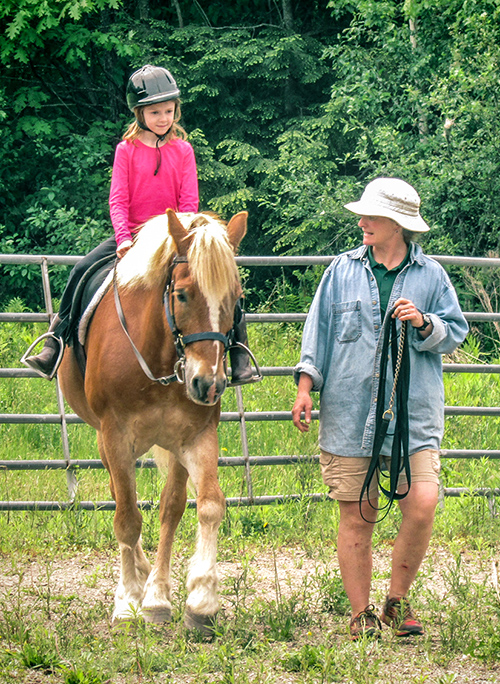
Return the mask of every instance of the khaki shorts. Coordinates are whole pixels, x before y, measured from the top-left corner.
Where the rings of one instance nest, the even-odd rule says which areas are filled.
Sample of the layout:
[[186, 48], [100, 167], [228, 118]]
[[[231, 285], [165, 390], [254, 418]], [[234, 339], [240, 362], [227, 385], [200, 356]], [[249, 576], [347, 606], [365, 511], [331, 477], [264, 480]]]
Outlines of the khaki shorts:
[[[320, 454], [320, 461], [323, 480], [329, 489], [329, 496], [333, 499], [343, 501], [358, 501], [371, 458], [363, 457], [345, 457], [334, 455], [321, 449]], [[411, 482], [432, 482], [439, 486], [439, 475], [441, 467], [438, 450], [426, 449], [410, 455]], [[369, 495], [371, 500], [376, 499], [378, 495], [377, 479], [374, 475], [370, 488]], [[400, 475], [398, 483], [398, 491], [407, 484], [407, 479], [404, 470]], [[389, 489], [389, 478], [382, 475], [381, 482], [385, 489]], [[384, 457], [386, 468], [390, 468], [390, 457]], [[364, 498], [367, 498], [366, 492]]]

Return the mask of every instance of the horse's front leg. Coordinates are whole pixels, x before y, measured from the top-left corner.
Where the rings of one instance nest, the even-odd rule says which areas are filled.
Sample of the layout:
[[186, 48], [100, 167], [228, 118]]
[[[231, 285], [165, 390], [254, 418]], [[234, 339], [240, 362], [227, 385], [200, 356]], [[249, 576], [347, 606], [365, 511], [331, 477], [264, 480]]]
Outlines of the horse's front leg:
[[168, 465], [168, 474], [166, 483], [162, 491], [160, 502], [160, 536], [156, 561], [146, 583], [144, 599], [142, 605], [143, 616], [147, 621], [157, 623], [168, 622], [171, 618], [171, 558], [174, 535], [185, 509], [187, 497], [186, 488], [188, 472], [170, 452], [164, 452], [163, 458], [167, 457]]
[[143, 552], [141, 542], [142, 515], [137, 507], [136, 481], [135, 466], [136, 456], [124, 434], [123, 429], [106, 427], [98, 437], [98, 444], [102, 459], [110, 475], [110, 489], [116, 504], [114, 520], [114, 530], [120, 552], [120, 578], [115, 594], [115, 603], [113, 615], [113, 623], [134, 618], [140, 614], [144, 588], [151, 567]]
[[190, 563], [187, 580], [188, 597], [186, 604], [185, 623], [188, 628], [210, 633], [214, 620], [219, 608], [217, 567], [216, 569], [217, 536], [219, 527], [225, 512], [225, 498], [219, 485], [217, 473], [218, 457], [218, 440], [215, 426], [210, 426], [189, 450], [183, 454], [184, 463], [196, 489], [197, 497], [198, 530], [196, 548]]

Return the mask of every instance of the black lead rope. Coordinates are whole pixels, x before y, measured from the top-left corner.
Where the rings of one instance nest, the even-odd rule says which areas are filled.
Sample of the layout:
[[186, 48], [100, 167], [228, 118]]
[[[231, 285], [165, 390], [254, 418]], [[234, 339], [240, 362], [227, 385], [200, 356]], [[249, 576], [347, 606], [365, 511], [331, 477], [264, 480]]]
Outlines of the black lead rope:
[[[368, 496], [368, 502], [373, 509], [385, 512], [383, 517], [373, 522], [381, 522], [389, 512], [394, 500], [401, 500], [409, 493], [411, 482], [409, 451], [409, 427], [408, 404], [410, 369], [409, 348], [407, 331], [408, 325], [406, 321], [402, 322], [398, 345], [396, 321], [392, 316], [394, 308], [386, 316], [382, 349], [375, 426], [375, 433], [370, 463], [362, 488], [359, 501], [360, 514], [365, 521], [370, 523], [362, 514], [362, 503], [364, 494], [369, 491], [372, 480], [376, 476], [378, 485], [388, 500], [384, 507], [373, 506]], [[380, 483], [380, 476], [388, 477], [381, 471], [380, 452], [390, 424], [395, 417], [388, 490]], [[389, 408], [385, 409], [385, 393], [390, 346], [394, 379]], [[408, 490], [402, 494], [397, 492], [399, 475], [404, 469], [408, 484]], [[394, 404], [396, 408], [395, 415], [393, 409]]]

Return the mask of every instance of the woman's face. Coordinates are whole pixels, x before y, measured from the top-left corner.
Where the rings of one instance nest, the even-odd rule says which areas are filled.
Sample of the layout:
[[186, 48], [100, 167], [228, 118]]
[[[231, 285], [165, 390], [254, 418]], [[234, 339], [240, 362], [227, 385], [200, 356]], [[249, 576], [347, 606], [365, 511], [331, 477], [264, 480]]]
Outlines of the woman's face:
[[159, 136], [165, 135], [170, 129], [174, 121], [175, 109], [175, 102], [170, 101], [153, 104], [145, 106], [143, 110], [144, 121], [146, 125], [151, 131]]
[[402, 229], [395, 221], [389, 218], [377, 216], [361, 216], [358, 225], [363, 231], [363, 244], [369, 246], [376, 247], [386, 247], [400, 241], [404, 243], [404, 239], [402, 235]]

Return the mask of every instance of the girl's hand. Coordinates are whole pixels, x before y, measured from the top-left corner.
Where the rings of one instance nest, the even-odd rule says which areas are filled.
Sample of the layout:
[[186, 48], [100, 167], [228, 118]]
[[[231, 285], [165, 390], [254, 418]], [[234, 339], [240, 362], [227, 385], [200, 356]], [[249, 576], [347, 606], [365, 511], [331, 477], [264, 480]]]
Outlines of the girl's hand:
[[116, 251], [118, 258], [121, 259], [128, 251], [132, 245], [133, 244], [131, 240], [125, 240], [119, 245]]
[[395, 310], [393, 314], [393, 318], [397, 318], [402, 321], [407, 321], [414, 327], [421, 327], [424, 323], [422, 314], [416, 307], [411, 300], [400, 298], [395, 303]]

